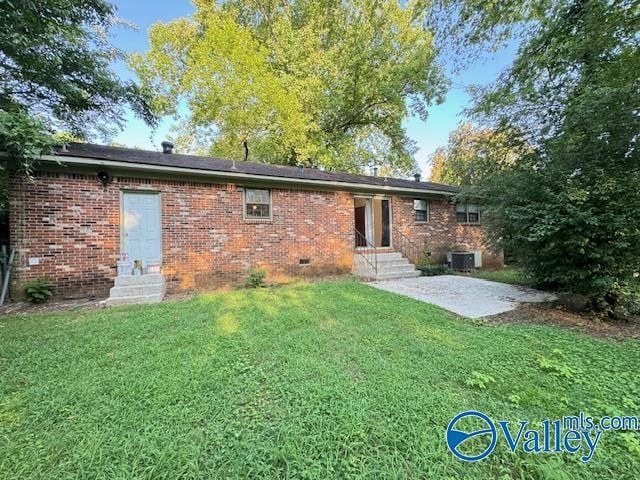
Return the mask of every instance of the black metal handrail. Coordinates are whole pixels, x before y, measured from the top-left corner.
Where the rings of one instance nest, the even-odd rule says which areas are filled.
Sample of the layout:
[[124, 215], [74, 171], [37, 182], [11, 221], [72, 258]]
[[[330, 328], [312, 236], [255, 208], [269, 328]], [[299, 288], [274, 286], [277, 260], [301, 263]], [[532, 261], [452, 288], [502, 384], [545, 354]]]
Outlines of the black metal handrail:
[[394, 243], [397, 250], [412, 263], [417, 266], [422, 260], [423, 247], [420, 246], [415, 242], [399, 231], [395, 230], [394, 233]]
[[365, 237], [367, 236], [363, 234], [356, 229], [354, 229], [355, 235], [355, 244], [356, 246], [355, 251], [360, 257], [364, 259], [367, 264], [372, 268], [376, 275], [378, 270], [377, 255], [377, 248]]

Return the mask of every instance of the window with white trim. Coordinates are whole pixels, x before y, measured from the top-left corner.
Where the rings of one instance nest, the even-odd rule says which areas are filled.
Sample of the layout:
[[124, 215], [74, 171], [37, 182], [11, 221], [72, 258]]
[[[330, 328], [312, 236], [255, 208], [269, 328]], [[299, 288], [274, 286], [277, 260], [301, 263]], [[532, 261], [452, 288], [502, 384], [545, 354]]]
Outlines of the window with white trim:
[[262, 189], [255, 189], [245, 188], [244, 196], [245, 208], [245, 218], [250, 219], [267, 219], [271, 218], [271, 194], [270, 190]]
[[456, 219], [457, 223], [461, 223], [480, 224], [480, 210], [478, 206], [473, 204], [458, 203], [456, 206]]
[[429, 205], [428, 200], [424, 199], [414, 199], [414, 220], [418, 222], [427, 222], [429, 215]]

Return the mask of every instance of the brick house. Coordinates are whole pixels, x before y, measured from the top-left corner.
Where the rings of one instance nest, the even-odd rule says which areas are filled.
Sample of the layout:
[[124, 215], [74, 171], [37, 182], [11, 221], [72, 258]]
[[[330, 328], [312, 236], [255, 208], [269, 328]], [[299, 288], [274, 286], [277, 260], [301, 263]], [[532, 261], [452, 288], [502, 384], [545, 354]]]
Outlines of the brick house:
[[117, 274], [116, 264], [123, 253], [146, 264], [159, 260], [168, 291], [218, 287], [241, 283], [250, 267], [266, 268], [271, 279], [350, 273], [360, 253], [381, 255], [398, 252], [414, 261], [427, 240], [433, 263], [445, 262], [446, 252], [457, 249], [480, 250], [483, 264], [501, 263], [501, 256], [493, 256], [485, 249], [477, 208], [451, 202], [457, 189], [444, 185], [418, 181], [328, 172], [322, 170], [231, 161], [172, 153], [168, 143], [164, 153], [86, 144], [72, 144], [54, 156], [43, 157], [33, 180], [14, 170], [10, 175], [10, 241], [17, 254], [11, 288], [19, 296], [25, 283], [39, 276], [52, 280], [57, 297], [106, 296]]

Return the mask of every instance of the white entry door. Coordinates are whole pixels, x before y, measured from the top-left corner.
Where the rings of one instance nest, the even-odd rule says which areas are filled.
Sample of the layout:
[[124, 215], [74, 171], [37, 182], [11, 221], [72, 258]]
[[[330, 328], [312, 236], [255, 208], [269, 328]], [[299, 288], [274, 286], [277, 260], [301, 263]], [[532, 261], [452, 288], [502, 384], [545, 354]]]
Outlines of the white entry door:
[[129, 261], [141, 260], [145, 269], [149, 261], [161, 261], [161, 231], [160, 208], [160, 195], [156, 193], [145, 193], [123, 192], [123, 244], [122, 253], [127, 253]]

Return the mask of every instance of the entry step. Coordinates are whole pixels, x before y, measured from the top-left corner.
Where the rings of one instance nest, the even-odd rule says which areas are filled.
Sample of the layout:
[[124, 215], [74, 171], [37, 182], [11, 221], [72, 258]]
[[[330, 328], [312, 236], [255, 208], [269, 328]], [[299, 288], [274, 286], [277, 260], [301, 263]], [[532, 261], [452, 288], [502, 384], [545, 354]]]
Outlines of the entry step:
[[[364, 279], [369, 280], [387, 280], [418, 277], [421, 276], [421, 272], [415, 268], [413, 264], [399, 252], [389, 252], [385, 253], [378, 253], [376, 260], [373, 254], [367, 252], [366, 259], [357, 252], [354, 256], [354, 273]], [[377, 271], [373, 267], [369, 262], [374, 263], [377, 267]]]
[[118, 276], [115, 280], [114, 285], [110, 290], [110, 294], [109, 298], [106, 302], [107, 305], [118, 305], [142, 303], [157, 303], [162, 301], [166, 293], [166, 280], [162, 274], [147, 274], [141, 275]]

